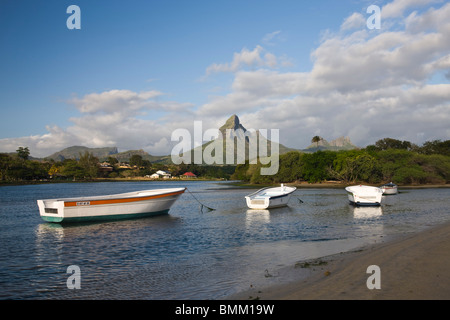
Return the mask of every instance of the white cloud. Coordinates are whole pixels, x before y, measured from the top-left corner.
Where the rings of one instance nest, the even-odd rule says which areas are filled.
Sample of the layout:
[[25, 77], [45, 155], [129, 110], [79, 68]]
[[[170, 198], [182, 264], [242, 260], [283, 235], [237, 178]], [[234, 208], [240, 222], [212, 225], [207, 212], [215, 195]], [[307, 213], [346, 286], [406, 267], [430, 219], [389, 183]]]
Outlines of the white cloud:
[[79, 142], [72, 134], [57, 126], [46, 126], [48, 133], [41, 135], [37, 135], [15, 138], [0, 139], [0, 147], [2, 152], [13, 152], [20, 146], [26, 146], [30, 148], [31, 155], [40, 157], [49, 155], [54, 152], [70, 146], [75, 145]]
[[450, 14], [450, 3], [448, 3], [438, 10], [431, 8], [421, 15], [418, 14], [417, 11], [412, 12], [405, 20], [405, 28], [407, 32], [413, 33], [417, 33], [435, 30], [445, 32], [445, 28], [448, 26], [448, 22]]
[[406, 11], [432, 1], [394, 1], [391, 6], [385, 6], [385, 14], [394, 20], [380, 32], [370, 32], [365, 26], [365, 19], [358, 13], [350, 15], [341, 26], [341, 33], [328, 32], [327, 36], [312, 53], [313, 67], [310, 72], [282, 72], [265, 68], [236, 72], [230, 94], [212, 99], [199, 108], [198, 115], [223, 117], [233, 113], [240, 113], [244, 126], [256, 128], [280, 128], [282, 142], [289, 146], [301, 148], [309, 144], [311, 137], [317, 132], [330, 139], [344, 135], [349, 136], [354, 142], [363, 146], [387, 136], [419, 142], [415, 140], [419, 137], [426, 140], [450, 138], [448, 126], [450, 119], [450, 85], [446, 83], [428, 83], [437, 74], [448, 74], [450, 69], [450, 4], [445, 4], [439, 8], [430, 8], [422, 13], [415, 12], [406, 19], [393, 19], [402, 16]]
[[[171, 149], [167, 139], [175, 128], [176, 124], [167, 120], [191, 113], [192, 104], [172, 101], [158, 101], [164, 95], [157, 91], [134, 92], [129, 90], [111, 90], [103, 92], [88, 94], [80, 98], [73, 98], [67, 101], [72, 104], [80, 111], [80, 116], [69, 118], [73, 125], [64, 129], [57, 126], [47, 126], [47, 134], [27, 137], [0, 139], [0, 147], [2, 151], [14, 151], [19, 146], [28, 146], [32, 155], [40, 157], [47, 156], [54, 152], [73, 145], [81, 145], [92, 147], [116, 146], [122, 151], [132, 149], [143, 149], [160, 154], [169, 154]], [[157, 120], [143, 119], [144, 113], [154, 111], [165, 114]]]
[[73, 104], [80, 112], [85, 113], [108, 112], [133, 112], [145, 108], [151, 108], [150, 98], [151, 99], [158, 97], [162, 95], [162, 93], [158, 91], [149, 91], [138, 93], [128, 90], [112, 90], [99, 93], [92, 93], [85, 96], [81, 99], [77, 98], [69, 99], [69, 103]]
[[244, 47], [239, 53], [234, 53], [233, 60], [229, 63], [214, 63], [208, 67], [207, 66], [206, 73], [207, 76], [215, 73], [224, 72], [236, 72], [240, 70], [245, 67], [269, 67], [273, 68], [277, 66], [277, 61], [275, 55], [268, 52], [263, 55], [265, 49], [259, 45], [258, 45], [251, 51]]
[[262, 39], [262, 43], [266, 45], [272, 46], [276, 44], [274, 43], [277, 41], [284, 41], [285, 39], [285, 38], [281, 36], [281, 30], [279, 30], [269, 33], [267, 33]]
[[362, 14], [360, 13], [354, 13], [347, 18], [346, 18], [341, 26], [341, 30], [360, 29], [364, 26], [366, 25], [366, 20]]
[[382, 7], [381, 15], [382, 19], [387, 18], [397, 18], [402, 16], [407, 9], [421, 7], [429, 4], [442, 2], [442, 0], [395, 0], [389, 3]]

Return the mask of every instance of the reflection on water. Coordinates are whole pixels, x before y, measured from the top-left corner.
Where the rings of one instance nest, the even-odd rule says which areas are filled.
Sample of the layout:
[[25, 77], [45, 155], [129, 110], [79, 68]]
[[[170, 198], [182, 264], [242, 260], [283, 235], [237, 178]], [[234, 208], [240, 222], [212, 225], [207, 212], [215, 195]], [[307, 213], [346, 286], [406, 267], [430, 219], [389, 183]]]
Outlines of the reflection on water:
[[[0, 299], [215, 299], [246, 289], [251, 284], [275, 282], [282, 278], [276, 268], [293, 265], [296, 261], [345, 251], [398, 232], [411, 232], [449, 219], [450, 189], [411, 190], [395, 196], [385, 197], [381, 207], [357, 207], [349, 205], [345, 191], [336, 189], [299, 189], [293, 194], [288, 207], [266, 210], [248, 210], [244, 197], [249, 193], [249, 189], [228, 189], [224, 183], [200, 182], [167, 182], [91, 183], [0, 187]], [[183, 194], [167, 215], [140, 219], [61, 226], [44, 222], [40, 219], [36, 199], [126, 192], [145, 189], [187, 186], [199, 201], [217, 210], [209, 212], [203, 211], [190, 193]], [[80, 266], [82, 283], [80, 290], [67, 290], [67, 268], [70, 264]], [[274, 277], [265, 277], [266, 269]]]
[[92, 236], [106, 237], [111, 235], [111, 233], [134, 232], [138, 229], [165, 226], [165, 227], [174, 226], [181, 219], [178, 217], [174, 217], [167, 214], [154, 217], [150, 217], [120, 221], [102, 222], [91, 222], [68, 224], [63, 225], [55, 223], [41, 223], [37, 226], [36, 231], [37, 241], [39, 242], [40, 238], [50, 235], [61, 241]]
[[357, 220], [359, 225], [358, 229], [360, 234], [363, 234], [367, 237], [373, 236], [375, 238], [384, 236], [384, 222], [381, 218], [383, 214], [383, 210], [382, 206], [359, 206], [349, 205], [349, 206], [353, 212], [353, 216], [356, 222]]
[[353, 207], [353, 214], [354, 218], [359, 219], [363, 219], [379, 217], [383, 214], [382, 207], [380, 206], [373, 207], [357, 206], [350, 206]]
[[253, 224], [270, 223], [270, 211], [268, 210], [255, 210], [251, 209], [253, 210], [247, 210], [246, 213], [246, 224], [247, 226], [251, 226]]

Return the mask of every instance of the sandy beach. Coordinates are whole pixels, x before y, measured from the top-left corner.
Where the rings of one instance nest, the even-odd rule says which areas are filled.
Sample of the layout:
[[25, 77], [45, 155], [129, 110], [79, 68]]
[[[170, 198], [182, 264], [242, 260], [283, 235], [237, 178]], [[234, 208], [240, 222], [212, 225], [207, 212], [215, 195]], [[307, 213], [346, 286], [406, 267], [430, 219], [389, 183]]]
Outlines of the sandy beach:
[[[373, 245], [353, 252], [347, 252], [310, 261], [299, 262], [294, 267], [300, 279], [290, 283], [264, 288], [256, 288], [234, 295], [229, 299], [294, 300], [406, 300], [412, 299], [421, 300], [446, 300], [450, 298], [450, 223], [430, 228], [416, 234], [408, 234], [387, 242]], [[367, 268], [373, 265], [379, 266], [379, 279], [380, 289], [368, 289], [367, 282], [369, 277], [373, 278], [375, 273], [367, 273]]]

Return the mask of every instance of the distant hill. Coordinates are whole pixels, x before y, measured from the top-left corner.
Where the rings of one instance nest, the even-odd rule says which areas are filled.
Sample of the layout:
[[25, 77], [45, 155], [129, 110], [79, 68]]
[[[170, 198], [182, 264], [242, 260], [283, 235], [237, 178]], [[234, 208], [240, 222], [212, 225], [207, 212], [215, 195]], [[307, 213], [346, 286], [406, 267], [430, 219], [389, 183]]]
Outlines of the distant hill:
[[170, 158], [170, 156], [155, 156], [151, 155], [143, 150], [144, 149], [141, 149], [137, 150], [130, 150], [122, 152], [112, 155], [110, 156], [115, 158], [120, 162], [128, 162], [133, 155], [139, 155], [141, 156], [143, 160], [147, 160], [153, 163], [171, 163]]
[[313, 152], [321, 150], [323, 151], [326, 150], [335, 151], [344, 150], [348, 150], [357, 149], [358, 147], [354, 145], [348, 137], [340, 137], [340, 138], [333, 140], [330, 142], [322, 138], [318, 143], [313, 143], [305, 149], [301, 150], [304, 152]]
[[73, 146], [64, 149], [60, 151], [56, 152], [49, 156], [44, 158], [49, 160], [52, 159], [56, 161], [62, 161], [66, 159], [80, 159], [80, 154], [84, 154], [86, 151], [92, 154], [96, 157], [100, 159], [104, 159], [110, 157], [108, 156], [114, 155], [118, 153], [117, 147], [90, 148], [83, 146]]
[[[249, 150], [251, 135], [241, 123], [237, 115], [232, 115], [219, 130], [221, 133], [224, 141], [222, 150], [224, 159], [223, 160], [223, 164], [237, 164], [238, 145], [243, 143], [245, 147], [245, 159], [249, 161]], [[268, 155], [271, 155], [272, 149], [271, 151], [272, 143], [275, 147], [278, 144], [279, 154], [283, 154], [297, 149], [289, 148], [281, 144], [273, 142], [267, 139], [257, 131], [253, 134], [257, 135], [257, 139], [262, 141], [261, 145], [266, 145]], [[233, 163], [227, 163], [226, 158], [227, 145], [234, 145], [234, 151], [233, 149], [234, 159]], [[191, 150], [191, 161], [194, 161], [194, 154], [196, 150], [201, 150], [202, 154], [204, 154], [205, 149], [213, 143], [213, 141], [211, 141]]]
[[83, 146], [73, 146], [64, 149], [44, 158], [48, 160], [52, 159], [56, 161], [62, 161], [66, 159], [80, 159], [80, 154], [84, 154], [86, 151], [92, 154], [96, 157], [101, 161], [104, 161], [108, 159], [108, 157], [112, 157], [116, 158], [119, 162], [128, 162], [133, 155], [140, 155], [144, 160], [148, 160], [153, 163], [157, 162], [164, 163], [170, 163], [170, 156], [153, 156], [141, 149], [137, 150], [132, 150], [121, 152], [119, 154], [117, 147], [91, 148]]
[[[142, 159], [147, 160], [153, 163], [172, 164], [172, 160], [170, 155], [160, 156], [154, 156], [141, 149], [137, 150], [130, 150], [119, 153], [117, 147], [90, 148], [83, 146], [71, 146], [44, 158], [48, 160], [52, 159], [56, 161], [62, 161], [66, 159], [80, 159], [80, 154], [84, 154], [86, 151], [92, 154], [101, 161], [105, 161], [109, 157], [113, 157], [122, 162], [128, 162], [133, 155], [140, 155]], [[223, 144], [224, 164], [226, 163], [226, 149], [227, 141], [231, 142], [231, 138], [235, 140], [234, 147], [235, 162], [236, 164], [237, 147], [238, 143], [244, 143], [245, 147], [245, 159], [248, 160], [250, 140], [248, 130], [241, 124], [237, 115], [232, 115], [219, 130], [222, 134], [222, 136], [226, 143]], [[348, 137], [341, 137], [330, 142], [324, 139], [321, 140], [317, 143], [313, 143], [305, 149], [301, 150], [290, 148], [278, 143], [279, 155], [284, 154], [290, 151], [298, 151], [310, 153], [320, 150], [332, 150], [332, 151], [357, 149], [357, 147], [352, 143]], [[263, 145], [267, 145], [267, 151], [270, 156], [271, 153], [271, 147], [274, 142], [268, 140], [256, 130], [257, 139], [261, 141]], [[211, 141], [191, 150], [191, 160], [194, 161], [194, 152], [201, 148], [202, 153], [213, 142]], [[233, 130], [238, 135], [233, 137], [227, 135], [227, 129]]]

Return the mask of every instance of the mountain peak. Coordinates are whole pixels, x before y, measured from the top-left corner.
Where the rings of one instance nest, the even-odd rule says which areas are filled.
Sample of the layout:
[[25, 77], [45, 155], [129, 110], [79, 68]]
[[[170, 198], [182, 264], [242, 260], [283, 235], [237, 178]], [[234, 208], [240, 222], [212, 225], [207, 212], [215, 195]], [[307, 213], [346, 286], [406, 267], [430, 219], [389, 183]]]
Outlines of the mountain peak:
[[340, 137], [330, 142], [331, 147], [332, 146], [341, 147], [354, 147], [354, 146], [349, 137], [343, 137], [345, 136], [341, 137]]
[[351, 141], [349, 137], [345, 137], [343, 136], [329, 142], [321, 137], [321, 140], [316, 143], [316, 142], [313, 143], [305, 149], [302, 151], [321, 150], [348, 150], [357, 148]]
[[241, 129], [245, 132], [246, 130], [240, 123], [238, 116], [235, 114], [231, 116], [226, 122], [219, 130], [222, 132], [223, 132], [227, 129], [236, 130]]

